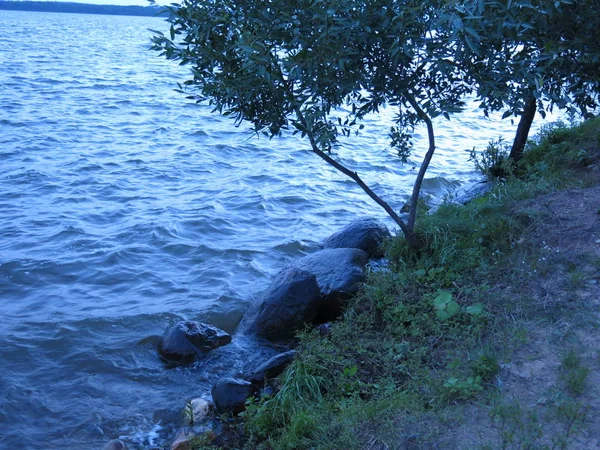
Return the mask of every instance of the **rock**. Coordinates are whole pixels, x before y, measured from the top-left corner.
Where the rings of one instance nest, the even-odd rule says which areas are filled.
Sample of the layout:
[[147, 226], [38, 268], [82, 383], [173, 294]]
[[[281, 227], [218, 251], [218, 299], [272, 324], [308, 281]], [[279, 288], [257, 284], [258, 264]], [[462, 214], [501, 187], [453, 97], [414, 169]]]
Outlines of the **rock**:
[[315, 328], [318, 332], [320, 336], [324, 337], [328, 337], [330, 336], [332, 331], [331, 327], [331, 323], [328, 322], [326, 323], [321, 324]]
[[248, 378], [250, 382], [256, 385], [262, 385], [266, 380], [277, 377], [293, 360], [296, 353], [293, 349], [286, 352], [278, 354], [259, 366], [258, 368], [254, 370]]
[[373, 218], [361, 218], [352, 222], [339, 231], [332, 235], [323, 242], [324, 248], [354, 248], [363, 250], [371, 257], [381, 255], [381, 248], [385, 239], [392, 236], [385, 225]]
[[217, 436], [211, 429], [205, 426], [200, 427], [184, 428], [179, 431], [179, 432], [176, 438], [171, 445], [171, 450], [192, 450], [198, 448], [199, 443], [205, 444], [209, 444], [216, 440]]
[[[187, 408], [191, 407], [191, 411], [186, 411], [186, 418], [191, 425], [197, 424], [201, 422], [207, 418], [210, 412], [214, 405], [210, 401], [203, 398], [198, 397], [193, 399], [189, 401]], [[191, 417], [188, 416], [191, 414]]]
[[368, 255], [361, 249], [339, 248], [337, 249], [324, 249], [299, 259], [293, 265], [298, 268], [305, 270], [315, 275], [320, 288], [323, 299], [313, 323], [321, 323], [334, 320], [340, 316], [344, 302], [360, 289], [361, 284], [365, 281], [364, 268], [368, 260]]
[[191, 441], [195, 436], [191, 433], [190, 433], [185, 430], [181, 430], [178, 434], [176, 438], [171, 445], [171, 450], [191, 450]]
[[480, 182], [468, 188], [457, 191], [451, 202], [465, 205], [469, 203], [475, 199], [484, 195], [489, 192], [492, 186], [492, 182]]
[[320, 289], [315, 275], [297, 268], [286, 268], [278, 273], [263, 295], [252, 327], [259, 335], [271, 340], [283, 340], [293, 338], [297, 330], [303, 327], [305, 323], [311, 323], [315, 317], [321, 301]]
[[198, 352], [205, 353], [213, 349], [227, 344], [231, 342], [231, 336], [224, 331], [210, 325], [189, 321], [180, 321], [170, 326], [166, 331], [159, 343], [158, 350], [159, 356], [163, 359], [169, 362], [186, 363], [190, 363], [194, 361]]
[[103, 450], [127, 450], [127, 447], [121, 440], [115, 439], [110, 441], [103, 447]]
[[364, 268], [368, 261], [368, 256], [364, 250], [348, 248], [338, 248], [334, 249], [324, 249], [303, 257], [293, 263], [293, 267], [315, 274], [322, 296], [340, 295], [348, 297], [352, 294], [356, 293], [365, 279]]
[[242, 379], [230, 378], [222, 378], [213, 387], [211, 391], [212, 397], [217, 410], [220, 414], [230, 413], [236, 415], [245, 410], [246, 400], [253, 394], [253, 387], [251, 383]]

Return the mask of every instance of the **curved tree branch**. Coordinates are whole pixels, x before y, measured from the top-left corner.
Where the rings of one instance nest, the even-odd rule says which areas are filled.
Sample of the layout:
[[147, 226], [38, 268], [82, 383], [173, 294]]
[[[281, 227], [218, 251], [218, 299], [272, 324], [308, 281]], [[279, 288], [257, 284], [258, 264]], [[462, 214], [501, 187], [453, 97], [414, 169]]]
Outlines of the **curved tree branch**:
[[311, 145], [312, 151], [336, 169], [349, 177], [357, 183], [363, 190], [366, 194], [385, 210], [392, 219], [396, 222], [403, 232], [409, 244], [412, 247], [416, 246], [416, 240], [414, 234], [413, 229], [407, 225], [401, 217], [395, 212], [391, 206], [375, 193], [372, 190], [359, 176], [356, 172], [351, 171], [319, 148], [312, 133], [308, 128], [308, 125], [302, 112], [297, 105], [294, 110], [308, 137]]
[[435, 151], [435, 139], [432, 121], [425, 111], [421, 108], [412, 94], [407, 94], [407, 99], [412, 108], [415, 110], [419, 118], [425, 122], [427, 127], [428, 132], [429, 148], [420, 167], [413, 189], [411, 200], [409, 215], [407, 223], [408, 228], [414, 232], [414, 227], [416, 219], [417, 205], [422, 183], [426, 172]]

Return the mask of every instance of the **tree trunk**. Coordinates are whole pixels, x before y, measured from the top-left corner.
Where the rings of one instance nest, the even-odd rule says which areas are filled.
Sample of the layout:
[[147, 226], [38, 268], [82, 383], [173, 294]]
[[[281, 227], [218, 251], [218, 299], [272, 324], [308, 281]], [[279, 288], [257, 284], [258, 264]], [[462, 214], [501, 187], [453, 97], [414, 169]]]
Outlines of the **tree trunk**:
[[399, 215], [395, 212], [391, 206], [380, 197], [361, 179], [357, 173], [350, 170], [331, 157], [319, 148], [315, 141], [314, 137], [309, 129], [303, 114], [299, 107], [296, 107], [296, 113], [298, 118], [302, 124], [309, 139], [313, 152], [329, 164], [355, 181], [363, 190], [366, 194], [385, 210], [392, 219], [396, 222], [403, 232], [408, 243], [411, 248], [417, 249], [418, 243], [414, 230], [414, 225], [409, 228]]
[[[413, 193], [411, 199], [410, 208], [407, 226], [414, 236], [414, 229], [416, 218], [417, 206], [422, 184], [424, 177], [435, 151], [435, 139], [433, 126], [431, 118], [427, 114], [419, 105], [413, 95], [408, 94], [407, 97], [409, 103], [416, 112], [419, 118], [426, 123], [428, 134], [429, 148], [420, 167], [419, 172], [415, 181], [413, 189]], [[416, 236], [414, 238], [416, 242]]]
[[509, 157], [513, 163], [517, 163], [521, 159], [529, 133], [536, 111], [536, 99], [530, 94], [527, 99], [523, 110]]

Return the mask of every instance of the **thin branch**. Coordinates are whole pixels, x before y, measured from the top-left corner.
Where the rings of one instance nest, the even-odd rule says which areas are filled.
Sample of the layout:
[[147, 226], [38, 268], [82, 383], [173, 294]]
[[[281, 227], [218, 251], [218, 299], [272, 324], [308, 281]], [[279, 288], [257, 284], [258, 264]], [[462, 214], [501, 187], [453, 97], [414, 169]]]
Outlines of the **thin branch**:
[[332, 166], [355, 181], [367, 194], [372, 199], [385, 210], [388, 214], [399, 226], [409, 241], [412, 234], [411, 230], [398, 214], [394, 211], [390, 205], [373, 192], [369, 186], [361, 179], [357, 173], [350, 170], [338, 162], [323, 151], [318, 146], [311, 131], [309, 129], [303, 113], [297, 105], [295, 109], [297, 116], [301, 123], [309, 139], [313, 152]]

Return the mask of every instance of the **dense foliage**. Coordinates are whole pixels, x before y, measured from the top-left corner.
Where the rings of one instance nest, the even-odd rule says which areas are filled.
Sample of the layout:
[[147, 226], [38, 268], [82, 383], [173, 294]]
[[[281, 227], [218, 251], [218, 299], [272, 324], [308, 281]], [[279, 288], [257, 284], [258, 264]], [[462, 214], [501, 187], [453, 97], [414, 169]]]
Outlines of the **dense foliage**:
[[[197, 88], [192, 98], [198, 101], [208, 100], [218, 111], [235, 119], [252, 123], [256, 132], [276, 136], [287, 128], [308, 137], [313, 152], [356, 181], [398, 224], [413, 248], [419, 244], [414, 230], [420, 185], [436, 148], [432, 118], [460, 111], [465, 95], [476, 94], [485, 112], [504, 109], [506, 116], [522, 114], [532, 120], [537, 108], [546, 105], [594, 107], [598, 92], [598, 76], [592, 68], [598, 54], [594, 46], [591, 57], [585, 40], [562, 29], [558, 18], [566, 14], [572, 24], [580, 23], [584, 8], [567, 0], [551, 2], [539, 0], [403, 0], [296, 0], [284, 1], [262, 0], [184, 0], [181, 4], [167, 8], [171, 25], [168, 36], [156, 31], [153, 48], [168, 58], [191, 66], [193, 76], [181, 88]], [[414, 185], [408, 219], [404, 220], [354, 173], [330, 155], [340, 136], [349, 134], [360, 127], [360, 119], [384, 105], [397, 107], [396, 125], [390, 131], [391, 144], [405, 160], [409, 155], [412, 129], [420, 122], [427, 125], [429, 146]], [[529, 126], [523, 126], [520, 134], [527, 137]]]

